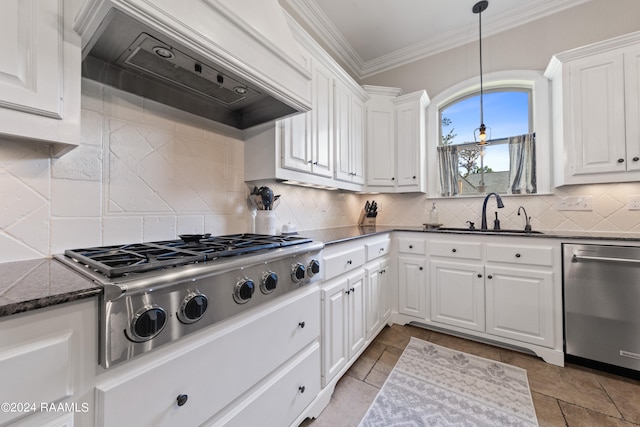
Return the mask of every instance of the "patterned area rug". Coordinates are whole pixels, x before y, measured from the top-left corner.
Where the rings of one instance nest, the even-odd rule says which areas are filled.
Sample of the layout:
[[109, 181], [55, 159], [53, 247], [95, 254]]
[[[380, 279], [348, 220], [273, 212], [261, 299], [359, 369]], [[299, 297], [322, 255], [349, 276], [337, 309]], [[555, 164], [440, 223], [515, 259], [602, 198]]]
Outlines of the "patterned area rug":
[[360, 427], [426, 426], [538, 426], [527, 379], [526, 370], [520, 368], [442, 347], [416, 338], [412, 339], [360, 423]]

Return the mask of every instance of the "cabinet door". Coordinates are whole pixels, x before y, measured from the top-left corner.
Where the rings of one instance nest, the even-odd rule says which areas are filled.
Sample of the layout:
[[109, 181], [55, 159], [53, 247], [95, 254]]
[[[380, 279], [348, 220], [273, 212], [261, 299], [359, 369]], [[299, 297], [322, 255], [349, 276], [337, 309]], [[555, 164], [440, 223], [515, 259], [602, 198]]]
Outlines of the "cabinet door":
[[640, 171], [640, 47], [635, 47], [625, 52], [624, 56], [625, 70], [625, 99], [626, 127], [627, 171]]
[[380, 288], [381, 320], [384, 324], [391, 316], [391, 296], [390, 292], [391, 286], [391, 279], [392, 275], [391, 268], [391, 263], [389, 259], [381, 261], [380, 274]]
[[349, 277], [348, 283], [349, 291], [348, 297], [349, 313], [348, 331], [349, 353], [349, 358], [353, 357], [357, 351], [361, 349], [365, 342], [366, 335], [365, 318], [365, 279], [364, 270], [358, 273]]
[[371, 186], [388, 186], [393, 187], [395, 184], [395, 167], [394, 116], [393, 106], [391, 105], [387, 108], [380, 106], [373, 106], [367, 107], [366, 115], [367, 125], [367, 184]]
[[569, 161], [571, 165], [571, 175], [594, 174], [608, 172], [626, 172], [625, 133], [625, 99], [623, 57], [620, 51], [574, 61], [569, 68], [570, 90], [569, 100], [571, 121], [568, 125], [571, 133], [572, 155]]
[[282, 167], [305, 172], [311, 172], [312, 162], [310, 132], [311, 112], [300, 114], [279, 121], [278, 124], [282, 130]]
[[553, 273], [549, 271], [520, 268], [516, 269], [494, 266], [487, 264], [486, 269], [486, 327], [487, 333], [547, 347], [553, 347], [554, 342], [553, 329], [554, 320], [553, 299]]
[[342, 84], [336, 82], [334, 95], [335, 137], [335, 149], [336, 153], [335, 164], [335, 178], [340, 180], [352, 182], [352, 165], [350, 117], [351, 96], [349, 90]]
[[349, 355], [347, 337], [348, 317], [348, 296], [351, 295], [346, 293], [348, 284], [348, 278], [343, 278], [337, 280], [331, 285], [322, 290], [322, 316], [323, 320], [322, 339], [323, 344], [322, 347], [323, 356], [322, 361], [322, 369], [323, 387], [329, 382], [346, 363]]
[[63, 62], [60, 55], [63, 49], [63, 15], [62, 0], [40, 0], [36, 1], [4, 0], [2, 6], [2, 16], [0, 20], [0, 35], [2, 40], [3, 54], [0, 58], [0, 103], [1, 107], [58, 119], [62, 118]]
[[312, 124], [312, 174], [329, 177], [333, 177], [332, 159], [333, 147], [333, 78], [329, 70], [316, 62], [313, 73], [313, 85], [312, 98], [313, 108], [311, 112], [313, 117]]
[[421, 257], [398, 257], [399, 274], [398, 276], [399, 296], [399, 302], [398, 313], [407, 315], [422, 319], [427, 319], [426, 288], [426, 259]]
[[373, 266], [365, 269], [366, 273], [366, 332], [367, 338], [371, 338], [374, 332], [380, 327], [381, 321], [381, 268], [379, 263]]
[[351, 105], [350, 116], [351, 120], [350, 133], [350, 158], [352, 178], [352, 182], [360, 184], [364, 184], [365, 180], [364, 173], [364, 131], [365, 109], [363, 102], [355, 96], [352, 96], [351, 101]]
[[484, 332], [485, 326], [484, 269], [482, 265], [477, 263], [462, 263], [458, 261], [452, 262], [437, 260], [430, 260], [431, 311], [432, 321]]
[[416, 186], [419, 184], [420, 164], [421, 160], [420, 143], [419, 109], [416, 103], [399, 105], [396, 110], [396, 128], [397, 160], [397, 185], [406, 187], [409, 186]]

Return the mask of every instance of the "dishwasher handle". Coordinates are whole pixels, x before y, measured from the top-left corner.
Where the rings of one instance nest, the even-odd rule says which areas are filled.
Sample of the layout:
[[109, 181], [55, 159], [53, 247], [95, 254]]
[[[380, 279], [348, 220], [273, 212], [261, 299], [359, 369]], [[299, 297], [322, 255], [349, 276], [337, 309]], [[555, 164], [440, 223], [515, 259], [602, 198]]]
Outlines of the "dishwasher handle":
[[589, 261], [601, 262], [614, 263], [623, 263], [640, 264], [640, 260], [636, 259], [619, 258], [611, 257], [588, 256], [573, 254], [572, 258], [572, 262]]

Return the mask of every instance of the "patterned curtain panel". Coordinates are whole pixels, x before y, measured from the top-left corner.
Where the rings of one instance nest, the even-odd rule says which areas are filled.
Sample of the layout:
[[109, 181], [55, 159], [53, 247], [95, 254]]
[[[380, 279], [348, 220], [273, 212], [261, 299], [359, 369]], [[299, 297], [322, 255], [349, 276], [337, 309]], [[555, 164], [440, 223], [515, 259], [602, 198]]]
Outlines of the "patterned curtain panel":
[[537, 193], [536, 176], [535, 134], [526, 134], [509, 138], [510, 168], [509, 179], [511, 194], [532, 194]]
[[437, 147], [438, 155], [440, 187], [441, 195], [444, 196], [455, 196], [458, 192], [458, 147], [455, 145], [442, 145]]

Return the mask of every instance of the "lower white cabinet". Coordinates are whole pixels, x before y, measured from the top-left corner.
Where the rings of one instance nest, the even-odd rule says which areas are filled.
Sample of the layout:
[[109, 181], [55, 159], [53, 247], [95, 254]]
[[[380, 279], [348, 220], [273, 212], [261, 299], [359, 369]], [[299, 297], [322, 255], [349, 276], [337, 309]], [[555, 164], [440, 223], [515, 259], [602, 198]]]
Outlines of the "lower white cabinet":
[[438, 260], [430, 260], [430, 284], [431, 320], [440, 323], [447, 325], [457, 326], [477, 331], [485, 331], [485, 309], [484, 266], [476, 262], [453, 262]]
[[427, 319], [427, 314], [426, 294], [427, 290], [427, 273], [426, 264], [426, 257], [406, 256], [398, 256], [398, 285], [399, 289], [398, 298], [398, 313], [410, 316], [420, 319]]
[[373, 339], [384, 325], [391, 313], [390, 294], [390, 279], [391, 275], [389, 258], [385, 258], [381, 261], [376, 261], [370, 264], [365, 268], [366, 276], [366, 335], [367, 339]]
[[365, 342], [365, 317], [364, 272], [360, 269], [347, 276], [336, 279], [323, 286], [322, 293], [323, 345], [323, 355], [322, 378], [324, 387], [342, 369], [349, 359], [361, 349]]
[[[319, 290], [317, 286], [312, 286], [255, 312], [235, 319], [232, 325], [221, 328], [196, 344], [183, 342], [177, 354], [168, 356], [158, 352], [155, 357], [145, 356], [146, 364], [130, 362], [98, 382], [96, 389], [96, 411], [100, 426], [166, 426], [214, 424], [237, 407], [242, 407], [265, 387], [271, 386], [298, 402], [280, 400], [269, 411], [291, 421], [300, 414], [291, 411], [305, 409], [304, 401], [308, 396], [299, 397], [299, 387], [309, 387], [309, 393], [319, 390], [320, 374], [319, 358], [312, 353], [300, 360], [297, 355], [318, 343], [320, 333]], [[304, 369], [296, 367], [298, 363], [303, 364]]]

